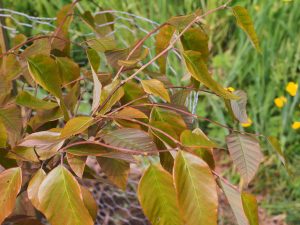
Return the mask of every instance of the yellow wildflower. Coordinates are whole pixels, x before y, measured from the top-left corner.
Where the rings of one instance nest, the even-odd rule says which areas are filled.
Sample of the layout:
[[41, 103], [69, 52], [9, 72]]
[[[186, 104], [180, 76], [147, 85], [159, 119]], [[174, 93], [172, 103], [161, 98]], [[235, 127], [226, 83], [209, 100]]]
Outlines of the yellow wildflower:
[[299, 121], [295, 121], [292, 125], [292, 129], [296, 130], [300, 128], [300, 122]]
[[284, 96], [280, 96], [280, 97], [274, 99], [274, 101], [275, 105], [279, 108], [282, 108], [287, 101], [287, 100]]
[[248, 121], [249, 122], [240, 124], [244, 127], [250, 127], [252, 124], [252, 120], [249, 118], [248, 117]]
[[255, 5], [254, 8], [257, 12], [260, 11], [260, 6], [259, 5]]
[[286, 87], [286, 91], [292, 96], [296, 96], [298, 87], [298, 86], [299, 85], [294, 82], [289, 82], [287, 86]]
[[236, 90], [232, 87], [229, 87], [225, 89], [230, 92], [234, 92]]

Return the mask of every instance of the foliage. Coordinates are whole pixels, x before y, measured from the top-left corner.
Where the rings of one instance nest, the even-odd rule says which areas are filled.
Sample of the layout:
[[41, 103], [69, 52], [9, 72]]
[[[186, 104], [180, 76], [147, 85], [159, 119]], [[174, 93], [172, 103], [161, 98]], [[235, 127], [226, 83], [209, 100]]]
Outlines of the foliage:
[[[51, 224], [93, 224], [97, 207], [89, 191], [79, 182], [87, 177], [97, 179], [86, 164], [87, 157], [95, 157], [103, 170], [114, 185], [124, 189], [130, 168], [130, 164], [135, 163], [137, 156], [145, 158], [160, 157], [160, 164], [150, 165], [141, 179], [138, 190], [139, 199], [146, 215], [153, 224], [217, 224], [217, 187], [223, 188], [239, 224], [258, 224], [257, 205], [255, 197], [244, 191], [252, 180], [262, 159], [262, 155], [258, 138], [265, 140], [263, 135], [247, 133], [234, 126], [245, 121], [246, 103], [245, 91], [233, 92], [223, 87], [212, 75], [210, 70], [207, 34], [202, 19], [206, 16], [218, 11], [225, 10], [233, 11], [238, 23], [251, 39], [255, 46], [259, 50], [259, 43], [250, 18], [245, 8], [236, 6], [232, 8], [226, 4], [205, 12], [197, 11], [189, 15], [173, 17], [128, 48], [118, 48], [117, 40], [111, 34], [115, 27], [107, 22], [114, 20], [112, 14], [105, 13], [94, 16], [90, 13], [79, 14], [82, 21], [95, 33], [95, 37], [89, 38], [83, 43], [75, 43], [69, 39], [68, 29], [75, 15], [76, 1], [70, 5], [65, 6], [57, 13], [57, 26], [53, 34], [35, 36], [2, 53], [1, 75], [4, 82], [1, 91], [0, 125], [1, 137], [1, 166], [6, 169], [0, 174], [0, 195], [3, 200], [0, 204], [7, 204], [4, 213], [0, 214], [0, 221], [9, 220], [17, 197], [22, 198], [22, 192], [27, 191], [33, 206], [44, 215]], [[232, 185], [214, 170], [213, 151], [221, 148], [216, 144], [198, 127], [195, 119], [204, 120], [230, 132], [226, 139], [227, 145], [234, 164], [239, 168], [244, 183], [239, 188]], [[185, 104], [187, 97], [195, 91], [207, 93], [224, 101], [234, 122], [231, 127], [207, 118], [198, 116], [188, 111]], [[167, 52], [176, 51], [181, 55], [188, 74], [188, 84], [174, 88], [164, 74]], [[85, 90], [85, 83], [92, 83], [93, 95], [90, 101], [90, 110], [87, 115], [80, 115], [77, 110], [80, 106], [82, 94]], [[88, 65], [81, 67], [70, 57], [70, 48], [79, 46], [86, 55]], [[148, 49], [143, 49], [142, 44], [158, 31], [155, 45], [159, 47], [154, 58], [148, 58]], [[164, 58], [160, 63], [160, 72], [145, 70], [153, 61]], [[34, 176], [28, 175], [25, 165], [29, 164], [35, 172]], [[38, 97], [37, 92], [45, 92], [45, 98]], [[227, 191], [223, 184], [230, 186], [233, 191]], [[167, 25], [171, 27], [171, 33], [164, 30]], [[22, 183], [22, 172], [27, 181]], [[188, 90], [187, 94], [183, 95], [182, 90]]]

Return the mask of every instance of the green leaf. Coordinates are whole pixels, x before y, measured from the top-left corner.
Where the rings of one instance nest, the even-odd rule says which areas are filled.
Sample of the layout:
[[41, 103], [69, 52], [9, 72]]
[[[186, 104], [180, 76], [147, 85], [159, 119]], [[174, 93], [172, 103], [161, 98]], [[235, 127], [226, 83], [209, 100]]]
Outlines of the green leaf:
[[150, 121], [161, 121], [169, 124], [174, 130], [178, 136], [180, 135], [183, 130], [187, 129], [186, 123], [185, 122], [181, 116], [177, 112], [163, 108], [155, 107], [154, 106], [151, 112]]
[[14, 167], [16, 168], [7, 169], [0, 173], [0, 209], [1, 207], [0, 214], [0, 223], [1, 225], [4, 220], [4, 219], [12, 213], [15, 207], [17, 194], [18, 194], [21, 188], [22, 182], [22, 171], [20, 167]]
[[68, 138], [71, 136], [82, 133], [84, 131], [90, 126], [92, 125], [93, 121], [93, 117], [83, 116], [78, 116], [80, 117], [75, 117], [68, 121], [64, 127], [61, 132], [61, 138]]
[[190, 23], [198, 16], [201, 14], [201, 10], [199, 9], [197, 9], [194, 13], [186, 15], [180, 16], [176, 16], [171, 18], [166, 22], [169, 24], [175, 27], [176, 29], [181, 30], [183, 29]]
[[214, 80], [208, 70], [207, 66], [202, 57], [202, 54], [199, 52], [190, 50], [188, 51], [184, 51], [183, 55], [187, 66], [188, 71], [190, 72], [193, 78], [202, 83], [208, 88], [212, 91], [214, 92], [221, 97], [225, 98], [226, 99], [235, 99], [239, 98], [226, 90], [218, 83]]
[[187, 99], [191, 92], [191, 90], [187, 89], [183, 89], [181, 90], [180, 90], [174, 93], [171, 97], [171, 103], [177, 105], [181, 106], [185, 106], [186, 102]]
[[77, 145], [67, 148], [66, 151], [67, 152], [73, 155], [82, 156], [89, 156], [87, 155], [95, 156], [99, 156], [108, 154], [112, 151], [110, 151], [106, 148], [96, 144], [79, 144], [81, 145]]
[[[177, 143], [173, 143], [175, 142], [160, 131], [162, 131], [172, 137], [176, 140], [179, 140], [178, 136], [176, 132], [173, 127], [169, 123], [161, 121], [151, 121], [150, 124], [153, 128], [151, 128], [151, 132], [161, 141], [170, 146], [175, 148], [177, 145]], [[158, 130], [154, 129], [155, 128], [159, 129]]]
[[[123, 97], [124, 93], [124, 90], [121, 86], [111, 97], [106, 104], [99, 113], [101, 114], [105, 114], [106, 112], [110, 111], [111, 108]], [[102, 104], [104, 101], [109, 95], [114, 88], [118, 85], [120, 81], [116, 80], [115, 81], [104, 87], [103, 91], [102, 91], [100, 103]]]
[[[155, 41], [155, 45], [156, 55], [163, 51], [163, 50], [167, 48], [170, 43], [172, 37], [175, 31], [175, 29], [174, 27], [169, 25], [166, 25], [161, 28], [156, 36]], [[166, 65], [168, 52], [166, 54], [158, 58], [157, 61], [160, 68], [161, 73], [165, 74], [166, 72]]]
[[1, 68], [1, 72], [4, 76], [5, 74], [5, 78], [7, 81], [11, 81], [17, 78], [22, 72], [22, 68], [19, 61], [18, 60], [17, 56], [13, 54], [12, 54], [5, 56], [3, 59], [3, 63]]
[[281, 148], [281, 147], [280, 143], [276, 137], [270, 136], [266, 138], [268, 139], [267, 140], [270, 145], [271, 145], [272, 149], [273, 149], [278, 153], [279, 157], [279, 158], [284, 165], [286, 165], [286, 158]]
[[153, 94], [153, 95], [161, 98], [168, 102], [170, 102], [170, 99], [169, 94], [163, 83], [160, 81], [155, 79], [151, 79], [149, 80], [142, 80], [141, 83], [145, 92], [149, 94]]
[[40, 202], [38, 196], [38, 194], [39, 188], [41, 184], [46, 177], [46, 174], [43, 169], [39, 169], [34, 175], [31, 179], [28, 185], [27, 191], [29, 200], [30, 200], [33, 205], [36, 209], [40, 210]]
[[46, 217], [51, 224], [56, 225], [68, 224], [89, 225], [94, 225], [93, 220], [84, 204], [82, 196], [81, 188], [77, 181], [67, 169], [62, 166], [58, 166], [50, 172], [43, 181], [40, 186], [38, 194], [38, 198], [40, 202], [40, 207], [41, 211]]
[[82, 177], [86, 163], [87, 159], [87, 156], [81, 156], [73, 155], [69, 153], [67, 153], [67, 159], [68, 163], [73, 171], [78, 177], [82, 178]]
[[251, 41], [251, 42], [258, 52], [261, 52], [261, 48], [260, 47], [258, 38], [251, 18], [248, 12], [244, 7], [240, 6], [234, 6], [233, 8], [232, 6], [233, 13], [236, 18], [238, 26], [246, 33]]
[[25, 91], [23, 91], [19, 93], [16, 98], [16, 104], [27, 107], [32, 109], [41, 110], [47, 110], [52, 109], [58, 106], [57, 103], [46, 101], [39, 99], [27, 92]]
[[10, 145], [14, 146], [15, 144], [19, 139], [20, 138], [23, 124], [22, 123], [21, 111], [20, 108], [15, 105], [12, 104], [3, 108], [0, 108], [0, 121], [2, 122], [6, 129], [8, 133], [8, 137]]
[[67, 57], [56, 57], [56, 60], [60, 73], [61, 80], [63, 85], [73, 81], [80, 77], [80, 70], [79, 65], [69, 58]]
[[242, 195], [242, 201], [244, 210], [249, 222], [249, 225], [259, 225], [258, 210], [257, 202], [255, 196], [249, 193], [243, 192]]
[[241, 195], [240, 191], [235, 188], [232, 186], [226, 183], [221, 179], [220, 180], [220, 181], [222, 188], [232, 210], [235, 217], [237, 221], [238, 225], [248, 225], [248, 220], [245, 214], [243, 207]]
[[44, 55], [39, 54], [28, 58], [28, 66], [30, 73], [32, 77], [37, 83], [56, 97], [60, 99], [62, 95], [61, 90], [61, 80], [59, 76], [59, 70], [57, 65], [54, 59], [53, 60], [50, 56]]
[[123, 190], [127, 189], [126, 188], [128, 176], [129, 175], [130, 165], [128, 162], [121, 160], [109, 158], [99, 157], [97, 157], [97, 160], [101, 168], [111, 182]]
[[215, 166], [212, 149], [214, 147], [216, 147], [216, 144], [209, 140], [204, 133], [196, 132], [198, 133], [193, 132], [189, 130], [186, 130], [181, 133], [180, 140], [183, 145], [191, 148], [191, 151], [196, 155], [203, 159], [213, 170]]
[[96, 220], [98, 208], [97, 202], [95, 200], [93, 196], [89, 190], [83, 186], [81, 186], [81, 190], [83, 198], [83, 201], [85, 206], [89, 212], [89, 213], [94, 221]]
[[138, 197], [144, 212], [152, 224], [161, 225], [175, 225], [184, 224], [180, 216], [175, 190], [173, 183], [172, 176], [161, 167], [157, 165], [150, 165], [143, 175], [139, 183], [138, 188]]
[[231, 107], [234, 117], [241, 123], [248, 123], [248, 117], [246, 109], [247, 101], [247, 94], [243, 91], [241, 90], [237, 90], [232, 93], [240, 98], [236, 100], [230, 100]]
[[97, 109], [99, 107], [101, 98], [102, 85], [98, 78], [97, 73], [98, 69], [100, 65], [100, 58], [98, 54], [95, 50], [91, 49], [88, 49], [87, 52], [88, 59], [91, 66], [92, 72], [93, 81], [94, 85], [93, 90], [93, 94], [92, 111], [93, 111]]
[[208, 44], [209, 39], [208, 36], [203, 29], [199, 27], [194, 27], [196, 28], [189, 28], [184, 34], [181, 38], [181, 40], [183, 47], [185, 51], [190, 50], [196, 51], [201, 53], [202, 59], [207, 63], [209, 55], [209, 51]]
[[16, 159], [24, 161], [34, 162], [38, 163], [39, 161], [39, 159], [34, 151], [34, 149], [35, 148], [31, 147], [15, 146], [11, 151], [7, 153], [7, 157], [11, 159]]
[[110, 37], [102, 37], [100, 38], [94, 38], [87, 40], [87, 44], [93, 49], [98, 52], [104, 52], [116, 49], [116, 44], [114, 39]]
[[263, 158], [258, 140], [251, 136], [243, 134], [237, 133], [232, 133], [226, 137], [226, 141], [229, 151], [231, 157], [238, 170], [243, 178], [247, 184], [251, 181], [255, 174]]
[[142, 119], [146, 119], [148, 118], [146, 114], [139, 110], [128, 106], [129, 107], [125, 107], [120, 111], [114, 114], [116, 116], [122, 118], [129, 118]]
[[217, 225], [217, 215], [218, 201], [215, 181], [211, 171], [208, 165], [200, 158], [188, 153], [180, 151], [177, 154], [175, 161], [173, 174], [177, 197], [180, 209], [182, 213], [185, 224], [212, 225]]
[[141, 54], [134, 57], [130, 57], [129, 59], [122, 60], [118, 60], [118, 65], [121, 66], [129, 67], [136, 66], [136, 64], [140, 62], [145, 59], [148, 55], [149, 54], [149, 50], [148, 48], [144, 48], [141, 53]]
[[102, 137], [105, 143], [113, 146], [118, 147], [134, 150], [148, 151], [152, 151], [156, 150], [156, 147], [154, 143], [150, 137], [146, 132], [136, 129], [130, 128], [122, 128], [124, 129], [120, 129], [109, 132], [103, 135]]
[[8, 138], [6, 129], [4, 125], [1, 121], [0, 119], [0, 148], [5, 148], [7, 144], [7, 138]]
[[32, 57], [32, 56], [41, 54], [50, 56], [51, 47], [49, 39], [43, 38], [44, 39], [39, 39], [34, 41], [33, 44], [28, 47], [21, 53], [21, 57], [24, 58]]

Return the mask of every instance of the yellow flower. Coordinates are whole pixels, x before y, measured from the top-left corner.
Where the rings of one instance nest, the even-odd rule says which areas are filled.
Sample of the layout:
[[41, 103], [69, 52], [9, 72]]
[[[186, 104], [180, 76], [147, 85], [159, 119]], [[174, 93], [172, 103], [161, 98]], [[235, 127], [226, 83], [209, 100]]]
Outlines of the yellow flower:
[[255, 5], [254, 8], [257, 12], [260, 11], [260, 6], [259, 5]]
[[274, 101], [275, 105], [279, 108], [282, 108], [287, 101], [287, 100], [284, 96], [280, 96], [280, 97], [274, 99]]
[[292, 96], [296, 96], [298, 87], [298, 86], [299, 85], [294, 82], [289, 82], [287, 86], [286, 87], [286, 91]]
[[234, 92], [236, 90], [232, 87], [229, 87], [225, 89], [230, 92]]
[[250, 127], [252, 124], [252, 120], [249, 118], [248, 117], [248, 121], [249, 122], [240, 124], [244, 127]]
[[300, 128], [300, 122], [299, 121], [295, 121], [292, 125], [292, 129], [296, 130]]

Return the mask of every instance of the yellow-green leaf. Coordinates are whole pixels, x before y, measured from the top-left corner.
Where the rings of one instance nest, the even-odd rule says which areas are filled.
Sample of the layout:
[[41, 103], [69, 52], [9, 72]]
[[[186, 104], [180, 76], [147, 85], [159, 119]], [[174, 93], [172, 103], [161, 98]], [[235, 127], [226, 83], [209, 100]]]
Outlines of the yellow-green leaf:
[[49, 56], [40, 54], [32, 57], [28, 58], [28, 67], [31, 75], [34, 80], [46, 90], [48, 91], [56, 97], [60, 99], [62, 94], [61, 89], [61, 80], [59, 76], [59, 70], [57, 65], [54, 59]]
[[80, 70], [79, 65], [69, 58], [67, 57], [56, 57], [56, 61], [60, 72], [60, 76], [61, 78], [62, 84], [66, 84], [73, 81], [78, 78], [79, 78], [80, 74]]
[[176, 16], [171, 18], [166, 22], [169, 24], [175, 27], [177, 28], [175, 29], [181, 30], [183, 29], [190, 23], [198, 16], [201, 14], [201, 10], [199, 9], [197, 9], [194, 13], [186, 15], [180, 16]]
[[149, 53], [149, 49], [148, 48], [144, 48], [140, 55], [138, 55], [135, 57], [130, 57], [127, 61], [126, 59], [124, 60], [118, 60], [118, 65], [121, 66], [129, 67], [134, 66], [138, 63], [143, 60], [147, 57]]
[[214, 80], [208, 70], [207, 66], [202, 57], [202, 55], [200, 52], [189, 50], [190, 51], [185, 51], [183, 54], [187, 67], [188, 70], [191, 74], [193, 78], [202, 83], [208, 88], [214, 92], [218, 95], [226, 99], [237, 99], [238, 97], [234, 95], [230, 92], [226, 90], [218, 83]]
[[214, 147], [216, 147], [216, 144], [209, 140], [204, 133], [197, 132], [193, 132], [189, 130], [186, 130], [181, 133], [180, 139], [181, 143], [185, 146], [190, 147], [193, 153], [201, 158], [202, 158], [213, 170], [215, 166], [212, 149]]
[[75, 117], [68, 121], [61, 132], [61, 138], [67, 138], [73, 135], [75, 135], [81, 133], [87, 129], [93, 123], [93, 119], [92, 117], [84, 116], [78, 116], [80, 117]]
[[236, 17], [237, 23], [240, 27], [248, 36], [250, 38], [251, 42], [258, 52], [261, 52], [261, 49], [259, 44], [259, 40], [256, 33], [252, 20], [248, 12], [244, 7], [240, 6], [234, 6], [232, 8], [234, 16]]
[[1, 225], [2, 223], [6, 217], [10, 215], [14, 209], [16, 202], [16, 198], [21, 188], [22, 182], [22, 172], [20, 167], [15, 167], [17, 168], [13, 168], [6, 170], [5, 170], [1, 173], [0, 174], [0, 222]]
[[249, 223], [249, 225], [259, 225], [258, 210], [257, 202], [255, 196], [249, 193], [243, 192], [242, 195], [242, 200], [244, 211], [248, 219]]
[[122, 118], [130, 118], [143, 119], [147, 119], [148, 117], [143, 112], [139, 110], [128, 106], [129, 107], [126, 107], [120, 111], [114, 114], [116, 116]]
[[81, 225], [94, 225], [93, 220], [84, 204], [81, 190], [80, 186], [77, 181], [67, 169], [62, 166], [58, 166], [50, 172], [43, 181], [40, 186], [38, 194], [38, 198], [40, 202], [40, 209], [41, 211], [52, 225], [74, 225], [72, 224]]
[[82, 191], [83, 200], [84, 204], [89, 212], [89, 213], [95, 222], [97, 215], [98, 207], [97, 203], [94, 198], [90, 191], [86, 188], [83, 186], [81, 186], [81, 193]]
[[7, 143], [7, 133], [6, 129], [4, 125], [1, 121], [0, 119], [0, 148], [6, 147]]
[[[174, 27], [169, 25], [165, 25], [160, 29], [158, 34], [156, 35], [155, 42], [155, 46], [156, 54], [158, 54], [168, 47], [168, 46], [175, 31], [175, 29]], [[166, 72], [167, 53], [166, 54], [158, 58], [157, 61], [159, 65], [161, 73], [165, 74]]]
[[184, 224], [180, 216], [179, 209], [178, 205], [174, 186], [172, 176], [160, 166], [150, 165], [143, 175], [140, 181], [138, 188], [138, 197], [144, 212], [152, 224], [159, 225], [177, 225]]
[[34, 175], [31, 179], [28, 185], [27, 191], [28, 195], [28, 197], [33, 205], [36, 209], [40, 210], [40, 202], [38, 198], [38, 194], [39, 188], [44, 179], [45, 179], [46, 175], [46, 174], [43, 169], [39, 169]]
[[170, 97], [168, 92], [164, 85], [161, 81], [155, 79], [151, 79], [149, 80], [142, 80], [141, 83], [143, 87], [145, 92], [149, 94], [153, 94], [155, 96], [160, 97], [165, 100], [165, 101], [170, 102]]
[[273, 136], [269, 136], [268, 138], [267, 136], [267, 140], [268, 142], [271, 146], [278, 154], [281, 161], [285, 166], [286, 164], [286, 158], [283, 151], [282, 151], [280, 143], [277, 138]]
[[104, 52], [115, 49], [116, 48], [116, 44], [114, 39], [110, 37], [104, 37], [100, 38], [94, 38], [87, 40], [87, 42], [90, 47], [98, 52]]
[[180, 151], [177, 154], [175, 161], [173, 174], [176, 191], [177, 196], [179, 204], [185, 223], [185, 224], [210, 225], [217, 225], [217, 215], [218, 201], [216, 188], [216, 184], [212, 173], [208, 165], [200, 158], [189, 153]]
[[67, 154], [67, 159], [68, 163], [73, 171], [78, 177], [82, 178], [82, 177], [84, 170], [86, 164], [87, 156], [79, 156], [68, 153]]
[[29, 93], [25, 91], [23, 91], [19, 93], [16, 98], [16, 104], [27, 107], [32, 109], [41, 110], [43, 109], [46, 110], [52, 109], [58, 106], [58, 104], [53, 102], [47, 101], [42, 100], [37, 98]]

